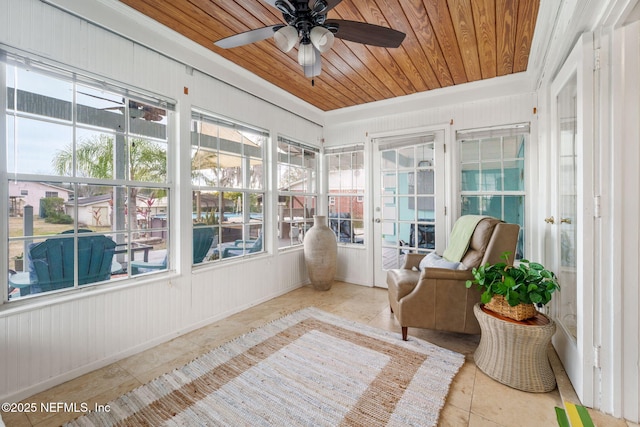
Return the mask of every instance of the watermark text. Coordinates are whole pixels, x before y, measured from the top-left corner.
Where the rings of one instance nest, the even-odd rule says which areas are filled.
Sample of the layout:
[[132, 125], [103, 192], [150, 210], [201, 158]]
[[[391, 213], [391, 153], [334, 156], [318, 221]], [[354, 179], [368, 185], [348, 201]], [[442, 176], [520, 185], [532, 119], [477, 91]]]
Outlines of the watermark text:
[[48, 413], [85, 413], [90, 411], [101, 412], [110, 412], [111, 408], [108, 404], [100, 404], [96, 403], [92, 405], [86, 402], [41, 402], [37, 403], [33, 402], [19, 402], [15, 403], [5, 402], [0, 405], [0, 411], [6, 413], [33, 413], [37, 412]]

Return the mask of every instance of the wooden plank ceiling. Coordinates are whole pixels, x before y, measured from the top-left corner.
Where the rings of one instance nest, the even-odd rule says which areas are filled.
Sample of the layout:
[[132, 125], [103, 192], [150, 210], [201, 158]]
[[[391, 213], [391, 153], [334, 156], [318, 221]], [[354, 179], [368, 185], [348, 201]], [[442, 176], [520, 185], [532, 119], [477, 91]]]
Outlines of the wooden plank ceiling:
[[526, 71], [540, 0], [344, 0], [328, 13], [327, 18], [360, 21], [392, 28], [407, 34], [400, 48], [392, 49], [377, 47], [336, 39], [333, 48], [322, 55], [322, 73], [311, 82], [297, 62], [297, 48], [285, 54], [275, 46], [272, 38], [248, 45], [226, 50], [213, 45], [215, 41], [241, 32], [285, 22], [277, 9], [260, 0], [174, 0], [170, 1], [144, 0], [119, 0], [129, 6], [324, 111], [336, 109]]

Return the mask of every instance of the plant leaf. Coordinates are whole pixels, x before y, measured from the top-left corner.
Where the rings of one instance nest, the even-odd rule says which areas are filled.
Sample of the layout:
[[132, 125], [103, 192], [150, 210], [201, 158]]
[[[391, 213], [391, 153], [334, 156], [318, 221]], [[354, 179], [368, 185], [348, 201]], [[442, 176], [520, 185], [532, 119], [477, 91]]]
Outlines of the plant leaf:
[[530, 296], [531, 302], [536, 304], [538, 303], [542, 303], [543, 299], [543, 297], [539, 294], [535, 293], [531, 293]]
[[511, 307], [518, 305], [521, 301], [519, 296], [517, 292], [508, 292], [507, 296], [505, 298]]
[[513, 277], [509, 276], [505, 276], [504, 279], [504, 284], [506, 288], [512, 288], [516, 285], [516, 281]]
[[489, 291], [485, 291], [481, 296], [481, 302], [484, 304], [486, 304], [490, 302], [492, 297], [492, 295]]

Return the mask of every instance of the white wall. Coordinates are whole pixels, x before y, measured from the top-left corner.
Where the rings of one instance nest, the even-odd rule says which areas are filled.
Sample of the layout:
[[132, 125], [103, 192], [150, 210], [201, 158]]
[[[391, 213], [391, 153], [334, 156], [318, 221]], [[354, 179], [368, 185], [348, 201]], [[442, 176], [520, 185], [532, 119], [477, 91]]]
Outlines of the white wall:
[[[176, 271], [160, 279], [138, 278], [128, 282], [86, 289], [61, 296], [44, 296], [25, 301], [0, 305], [0, 401], [18, 400], [203, 325], [292, 290], [307, 281], [301, 249], [278, 254], [274, 228], [265, 232], [266, 246], [270, 253], [244, 261], [233, 261], [217, 266], [203, 266], [191, 271], [191, 253], [183, 250], [176, 255]], [[1, 0], [0, 5], [0, 46], [10, 50], [15, 49], [117, 82], [166, 97], [177, 101], [175, 141], [183, 141], [171, 146], [170, 158], [182, 160], [169, 166], [178, 174], [172, 207], [178, 219], [170, 233], [176, 248], [190, 248], [191, 206], [189, 126], [191, 108], [195, 107], [265, 128], [275, 136], [281, 134], [317, 145], [323, 135], [317, 111], [279, 91], [257, 90], [266, 96], [258, 97], [212, 77], [217, 72], [228, 72], [224, 65], [216, 64], [216, 55], [210, 54], [210, 60], [194, 45], [193, 52], [178, 44], [176, 37], [148, 30], [144, 35], [160, 49], [174, 49], [175, 57], [189, 63], [203, 65], [200, 72], [161, 54], [38, 0]], [[117, 15], [123, 4], [117, 2], [116, 9], [104, 8], [101, 1], [74, 3], [80, 9], [117, 26], [136, 22], [133, 14]], [[293, 108], [299, 103], [307, 118], [278, 107], [279, 102]], [[0, 219], [0, 241], [6, 242], [7, 215]], [[248, 87], [254, 84], [250, 78], [241, 79], [240, 73], [235, 73], [235, 79]], [[275, 206], [266, 206], [267, 224], [271, 224]], [[0, 179], [7, 181], [6, 168], [1, 165]], [[7, 260], [0, 257], [0, 268], [6, 272]], [[275, 183], [275, 169], [267, 180]], [[138, 22], [132, 26], [139, 32], [142, 25]], [[6, 279], [2, 279], [1, 286], [6, 287]], [[267, 270], [278, 274], [265, 274]]]
[[602, 319], [598, 336], [602, 348], [600, 396], [599, 405], [603, 410], [640, 423], [640, 310], [640, 292], [639, 288], [640, 266], [639, 229], [640, 198], [640, 93], [640, 20], [629, 25], [609, 32], [603, 39], [605, 58], [603, 72], [607, 78], [602, 79], [602, 92], [605, 96], [601, 119], [602, 123], [600, 160], [603, 227], [602, 231], [603, 247], [597, 260], [600, 272], [598, 318]]

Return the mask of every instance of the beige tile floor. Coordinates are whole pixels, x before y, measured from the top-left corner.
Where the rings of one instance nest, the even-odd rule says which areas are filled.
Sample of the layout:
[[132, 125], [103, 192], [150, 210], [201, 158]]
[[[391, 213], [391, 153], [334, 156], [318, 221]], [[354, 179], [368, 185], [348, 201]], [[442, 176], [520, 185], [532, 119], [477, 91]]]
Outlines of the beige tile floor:
[[[95, 403], [104, 404], [158, 376], [181, 366], [203, 353], [255, 328], [304, 307], [313, 306], [346, 318], [384, 329], [399, 332], [399, 327], [388, 307], [386, 290], [335, 282], [330, 291], [320, 292], [306, 286], [150, 349], [25, 399], [24, 402], [86, 402], [91, 408]], [[466, 362], [455, 378], [440, 418], [439, 426], [506, 427], [524, 427], [557, 426], [554, 407], [561, 405], [562, 398], [572, 397], [573, 391], [554, 351], [550, 349], [550, 357], [556, 371], [560, 388], [548, 393], [527, 393], [512, 389], [493, 380], [476, 368], [472, 358], [480, 337], [416, 329], [409, 329], [410, 338], [417, 337], [466, 355]], [[76, 414], [62, 412], [58, 413], [2, 414], [7, 427], [32, 426], [57, 426], [73, 418]], [[589, 411], [597, 426], [627, 427], [638, 426], [594, 411]]]

